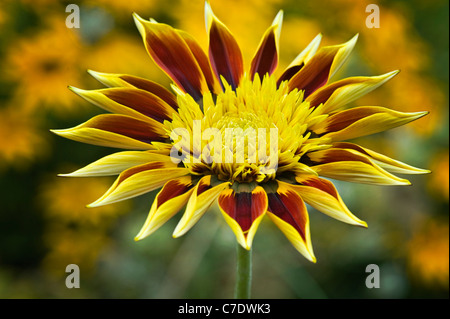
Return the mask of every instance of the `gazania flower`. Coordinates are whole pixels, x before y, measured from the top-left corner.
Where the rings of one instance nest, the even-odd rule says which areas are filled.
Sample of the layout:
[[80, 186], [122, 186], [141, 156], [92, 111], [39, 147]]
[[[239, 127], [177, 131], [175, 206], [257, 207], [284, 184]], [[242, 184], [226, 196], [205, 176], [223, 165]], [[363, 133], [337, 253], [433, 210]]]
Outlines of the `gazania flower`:
[[347, 59], [357, 40], [357, 36], [343, 44], [319, 48], [321, 36], [317, 36], [277, 78], [274, 74], [278, 64], [279, 40], [282, 21], [281, 11], [264, 34], [247, 70], [238, 44], [229, 30], [213, 13], [207, 3], [205, 12], [209, 43], [208, 55], [189, 34], [153, 20], [147, 21], [134, 14], [136, 24], [149, 54], [160, 68], [173, 80], [173, 93], [152, 81], [125, 74], [108, 74], [89, 71], [93, 76], [110, 88], [95, 90], [72, 89], [77, 95], [114, 114], [101, 114], [76, 127], [55, 132], [61, 136], [82, 142], [129, 150], [109, 155], [66, 176], [94, 176], [119, 175], [103, 196], [88, 206], [100, 206], [134, 197], [162, 187], [154, 200], [147, 219], [137, 236], [137, 241], [150, 235], [186, 205], [186, 209], [173, 234], [176, 238], [186, 233], [202, 216], [216, 199], [223, 215], [242, 247], [250, 249], [260, 221], [267, 216], [278, 226], [297, 250], [311, 261], [316, 261], [311, 242], [309, 219], [305, 203], [342, 222], [365, 227], [366, 223], [351, 213], [328, 178], [353, 182], [381, 185], [409, 185], [408, 181], [393, 174], [398, 173], [419, 174], [427, 171], [413, 167], [358, 145], [344, 141], [397, 127], [422, 117], [427, 112], [403, 113], [379, 106], [345, 107], [351, 102], [391, 79], [398, 71], [371, 77], [352, 77], [330, 83], [330, 79]]

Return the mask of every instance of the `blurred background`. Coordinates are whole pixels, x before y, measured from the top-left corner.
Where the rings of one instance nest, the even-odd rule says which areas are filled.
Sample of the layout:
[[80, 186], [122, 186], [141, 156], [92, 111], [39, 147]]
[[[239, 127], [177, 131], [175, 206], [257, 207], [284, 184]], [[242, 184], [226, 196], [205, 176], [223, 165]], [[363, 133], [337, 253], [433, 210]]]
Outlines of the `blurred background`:
[[[103, 87], [86, 73], [87, 68], [102, 72], [125, 73], [145, 77], [168, 86], [171, 82], [154, 64], [146, 52], [131, 16], [132, 12], [189, 31], [206, 49], [207, 41], [204, 24], [204, 0], [94, 0], [72, 1], [34, 0], [0, 0], [0, 298], [229, 298], [233, 296], [235, 269], [235, 236], [214, 207], [188, 234], [176, 240], [171, 235], [180, 214], [148, 238], [137, 243], [133, 239], [145, 220], [155, 193], [109, 206], [88, 209], [84, 206], [99, 197], [112, 184], [113, 178], [65, 178], [56, 176], [83, 166], [116, 150], [76, 143], [53, 135], [48, 130], [76, 126], [102, 111], [68, 91], [67, 85], [90, 89]], [[267, 218], [262, 223], [253, 244], [253, 298], [449, 298], [449, 233], [448, 222], [449, 176], [448, 50], [449, 4], [447, 0], [419, 1], [390, 1], [210, 0], [213, 10], [238, 38], [248, 66], [264, 31], [281, 8], [285, 11], [281, 37], [279, 72], [321, 31], [324, 45], [343, 43], [359, 32], [359, 40], [347, 64], [332, 80], [359, 75], [378, 75], [400, 68], [401, 73], [385, 85], [361, 99], [354, 105], [380, 105], [406, 112], [430, 111], [429, 115], [409, 125], [357, 140], [359, 144], [418, 167], [432, 169], [432, 174], [411, 176], [412, 187], [383, 187], [344, 183], [335, 184], [350, 210], [369, 225], [368, 229], [353, 227], [331, 219], [310, 208], [312, 241], [318, 262], [313, 264], [304, 259]], [[68, 289], [65, 285], [67, 264], [77, 264], [80, 268], [80, 289]], [[72, 3], [80, 5], [80, 29], [66, 28], [66, 6]], [[380, 289], [368, 289], [365, 284], [368, 264], [377, 264], [380, 269]], [[366, 28], [366, 5], [376, 3], [380, 9], [380, 28]]]

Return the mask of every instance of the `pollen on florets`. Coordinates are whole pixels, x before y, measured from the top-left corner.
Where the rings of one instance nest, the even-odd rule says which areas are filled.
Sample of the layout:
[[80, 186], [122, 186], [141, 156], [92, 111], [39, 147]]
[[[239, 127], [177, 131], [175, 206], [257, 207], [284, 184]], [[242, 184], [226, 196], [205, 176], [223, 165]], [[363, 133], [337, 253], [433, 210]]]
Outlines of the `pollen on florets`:
[[273, 179], [285, 170], [294, 171], [309, 170], [307, 166], [299, 162], [302, 155], [312, 150], [326, 147], [326, 140], [316, 137], [312, 137], [309, 128], [328, 116], [321, 114], [321, 106], [311, 108], [308, 102], [303, 100], [303, 91], [294, 90], [289, 91], [285, 82], [278, 86], [274, 77], [266, 76], [261, 80], [257, 73], [252, 82], [247, 76], [243, 77], [239, 86], [234, 91], [222, 78], [224, 85], [223, 92], [214, 96], [210, 93], [204, 95], [201, 103], [197, 103], [191, 96], [178, 90], [176, 90], [179, 109], [171, 122], [166, 121], [165, 125], [173, 142], [172, 157], [191, 169], [191, 173], [200, 175], [211, 174], [215, 175], [221, 180], [244, 182], [261, 182]]

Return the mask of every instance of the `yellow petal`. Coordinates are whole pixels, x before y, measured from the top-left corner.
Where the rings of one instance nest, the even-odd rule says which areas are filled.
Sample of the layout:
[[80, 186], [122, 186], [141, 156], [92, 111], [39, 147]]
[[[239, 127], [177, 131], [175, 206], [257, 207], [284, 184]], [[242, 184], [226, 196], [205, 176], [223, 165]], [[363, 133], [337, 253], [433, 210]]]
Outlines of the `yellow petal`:
[[126, 149], [136, 149], [145, 150], [156, 149], [150, 143], [153, 141], [161, 141], [165, 139], [166, 133], [162, 128], [161, 123], [154, 121], [158, 124], [153, 126], [153, 123], [142, 121], [129, 116], [114, 114], [102, 114], [96, 116], [84, 123], [72, 128], [57, 130], [51, 130], [51, 132], [66, 138], [85, 143], [102, 146]]
[[234, 90], [238, 87], [242, 76], [244, 72], [242, 53], [234, 37], [227, 27], [215, 16], [208, 2], [205, 2], [205, 19], [209, 37], [209, 57], [211, 65], [216, 75], [219, 80], [222, 76], [226, 81]]
[[186, 210], [174, 231], [173, 237], [179, 237], [185, 234], [190, 228], [194, 226], [220, 194], [225, 188], [229, 187], [230, 183], [228, 182], [224, 182], [214, 186], [211, 185], [211, 176], [209, 175], [202, 178], [198, 183], [194, 189], [192, 195], [191, 195], [187, 204]]
[[291, 185], [292, 189], [296, 191], [301, 196], [304, 201], [319, 211], [337, 220], [353, 225], [367, 227], [367, 223], [361, 220], [351, 213], [341, 198], [335, 187], [330, 181], [312, 175], [300, 176], [302, 175], [296, 177], [296, 181], [301, 185]]
[[339, 142], [337, 143], [333, 143], [333, 148], [352, 149], [357, 151], [370, 157], [373, 162], [382, 168], [392, 173], [403, 174], [423, 174], [430, 173], [430, 171], [425, 169], [418, 168], [407, 164], [371, 150], [352, 143], [344, 142]]
[[157, 195], [153, 203], [147, 218], [143, 226], [135, 238], [136, 241], [147, 237], [159, 228], [177, 213], [186, 203], [193, 192], [192, 183], [192, 176], [184, 176], [179, 178], [168, 181]]
[[270, 75], [274, 72], [277, 67], [278, 63], [279, 45], [279, 38], [281, 30], [282, 21], [283, 17], [283, 11], [280, 11], [277, 15], [272, 24], [265, 33], [252, 60], [250, 71], [250, 74], [252, 81], [255, 74], [258, 73], [261, 79], [266, 73]]
[[323, 103], [322, 113], [329, 113], [337, 110], [345, 106], [351, 102], [358, 99], [368, 93], [382, 85], [395, 76], [400, 71], [393, 71], [379, 76], [365, 77], [352, 77], [337, 81], [321, 88], [308, 97], [306, 101], [310, 102], [310, 106], [317, 106], [322, 103]]
[[326, 84], [328, 81], [346, 60], [350, 54], [357, 40], [357, 36], [356, 36], [344, 44], [324, 47], [318, 50], [308, 63], [289, 80], [288, 85], [291, 90], [296, 89], [304, 91], [304, 96], [307, 97]]
[[151, 162], [157, 161], [162, 162], [167, 161], [171, 161], [169, 154], [167, 152], [153, 151], [124, 151], [108, 155], [80, 169], [68, 174], [61, 174], [58, 176], [71, 177], [82, 177], [107, 176], [116, 175], [129, 168]]
[[195, 101], [201, 99], [202, 93], [209, 91], [204, 75], [195, 57], [184, 40], [176, 30], [170, 26], [165, 24], [159, 23], [153, 20], [147, 21], [143, 19], [134, 13], [133, 16], [137, 27], [144, 41], [145, 46], [149, 54], [158, 66], [171, 77], [174, 82], [187, 93], [194, 97]]
[[178, 168], [175, 164], [167, 162], [153, 162], [131, 168], [121, 173], [108, 191], [96, 201], [87, 206], [90, 207], [96, 207], [124, 200], [144, 194], [160, 187], [169, 180], [186, 175], [190, 172], [187, 168]]
[[310, 60], [316, 53], [320, 45], [322, 38], [322, 34], [318, 34], [307, 46], [291, 63], [288, 67], [289, 68], [294, 66], [308, 63]]
[[157, 125], [164, 120], [170, 120], [174, 111], [172, 107], [156, 95], [147, 91], [139, 89], [127, 87], [101, 89], [95, 90], [84, 90], [73, 87], [68, 87], [75, 93], [89, 102], [109, 112], [122, 114], [134, 117], [152, 123], [153, 125]]
[[321, 176], [350, 182], [354, 182], [379, 185], [410, 185], [409, 181], [405, 179], [402, 179], [386, 171], [371, 161], [369, 157], [350, 149], [333, 149], [329, 149], [308, 153], [307, 156], [311, 161], [318, 164], [311, 167]]
[[97, 72], [92, 70], [88, 70], [88, 73], [92, 75], [96, 79], [100, 82], [107, 86], [112, 87], [126, 87], [135, 88], [147, 91], [154, 94], [163, 100], [173, 108], [177, 110], [177, 101], [175, 95], [169, 91], [164, 87], [157, 83], [149, 80], [134, 76], [125, 74], [117, 74], [105, 73]]
[[309, 62], [309, 61], [316, 53], [322, 39], [322, 35], [318, 34], [308, 45], [291, 63], [283, 72], [281, 76], [277, 79], [277, 85], [284, 81], [288, 81], [303, 68], [305, 64]]
[[276, 189], [271, 189], [267, 190], [268, 201], [268, 215], [270, 218], [279, 228], [296, 249], [309, 260], [313, 262], [316, 262], [312, 246], [310, 230], [309, 217], [306, 206], [303, 200], [288, 183], [277, 181]]
[[261, 221], [267, 210], [268, 203], [266, 194], [264, 190], [261, 186], [258, 186], [250, 192], [243, 192], [239, 191], [235, 192], [232, 188], [222, 191], [218, 199], [219, 207], [226, 221], [234, 233], [239, 244], [244, 248], [248, 250], [251, 248], [252, 242], [257, 229]]
[[[267, 211], [267, 214], [272, 221], [283, 233], [286, 237], [291, 243], [297, 251], [298, 251], [306, 258], [311, 262], [316, 263], [316, 258], [312, 250], [307, 249], [307, 247], [298, 232], [294, 228], [293, 226], [286, 222], [281, 219], [272, 213]], [[308, 228], [309, 230], [309, 223]]]
[[368, 106], [363, 107], [357, 107], [334, 114], [315, 126], [314, 131], [315, 133], [331, 139], [331, 141], [341, 141], [369, 135], [388, 130], [411, 122], [425, 116], [429, 112], [419, 112], [407, 113], [395, 111], [384, 107]]

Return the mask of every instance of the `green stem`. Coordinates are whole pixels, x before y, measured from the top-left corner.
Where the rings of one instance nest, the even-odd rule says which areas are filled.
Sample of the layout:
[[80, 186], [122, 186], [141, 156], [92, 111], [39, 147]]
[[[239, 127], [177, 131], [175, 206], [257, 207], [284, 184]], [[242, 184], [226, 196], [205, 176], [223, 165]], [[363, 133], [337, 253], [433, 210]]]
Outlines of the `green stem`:
[[238, 299], [250, 299], [251, 288], [252, 270], [252, 251], [244, 248], [237, 242], [237, 264], [236, 275], [235, 298]]

